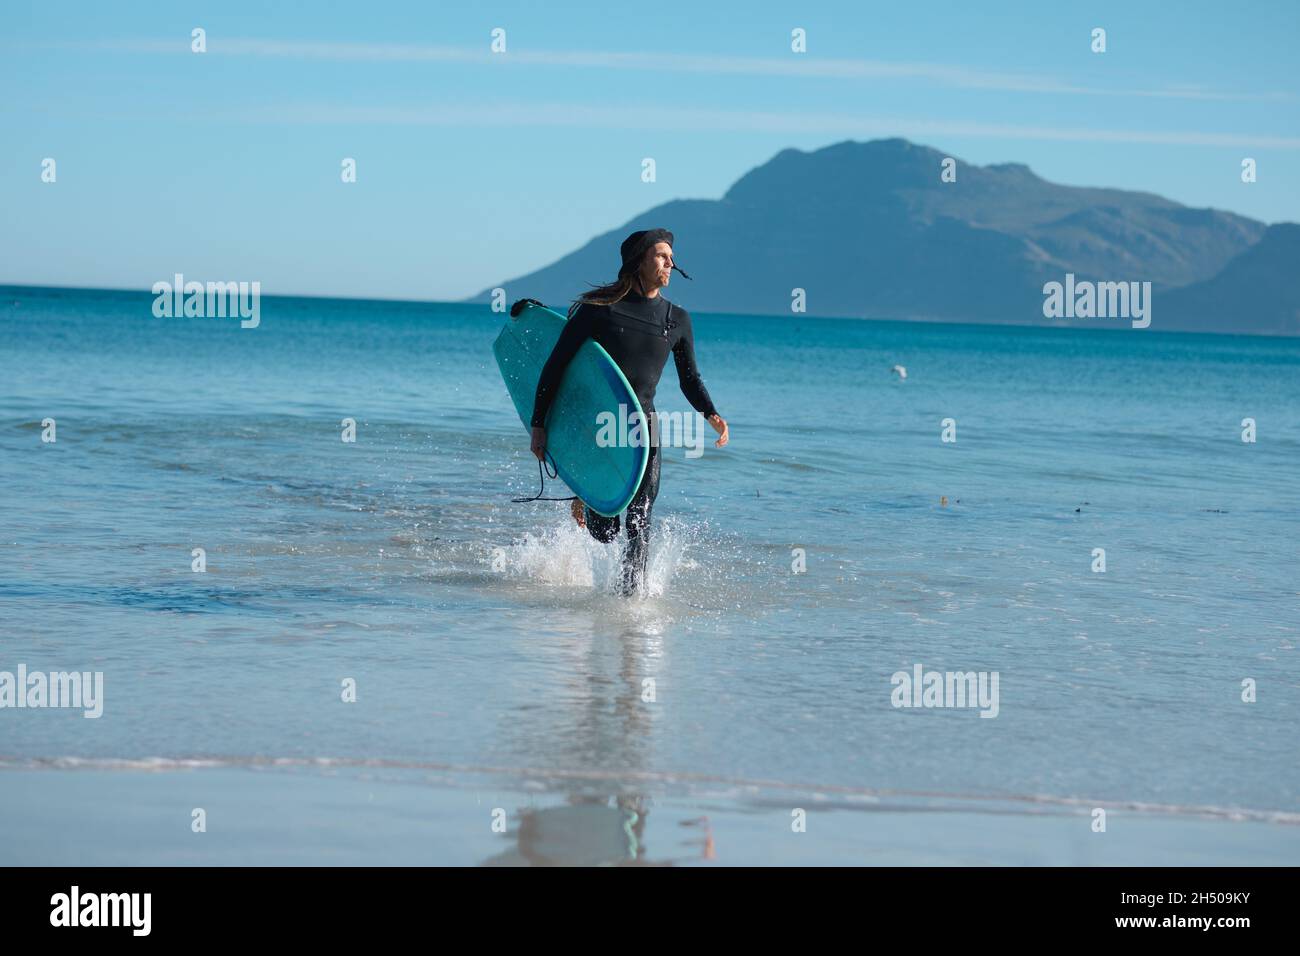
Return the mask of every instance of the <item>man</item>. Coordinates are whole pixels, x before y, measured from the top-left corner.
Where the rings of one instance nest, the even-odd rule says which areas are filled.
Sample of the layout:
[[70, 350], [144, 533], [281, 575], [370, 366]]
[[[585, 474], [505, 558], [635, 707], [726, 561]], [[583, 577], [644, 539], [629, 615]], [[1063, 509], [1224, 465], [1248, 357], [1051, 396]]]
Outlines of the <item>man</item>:
[[[628, 539], [623, 554], [622, 593], [633, 594], [643, 581], [648, 553], [651, 508], [659, 490], [660, 460], [657, 417], [652, 400], [669, 353], [673, 355], [682, 391], [692, 406], [706, 417], [720, 437], [714, 443], [719, 448], [729, 443], [728, 425], [714, 407], [696, 365], [690, 313], [668, 301], [659, 291], [668, 286], [673, 268], [690, 278], [673, 260], [673, 234], [663, 228], [632, 233], [620, 246], [622, 264], [616, 281], [593, 289], [576, 299], [567, 322], [540, 376], [531, 422], [532, 428], [531, 451], [541, 460], [546, 446], [546, 417], [565, 369], [584, 340], [591, 337], [609, 353], [635, 391], [646, 418], [642, 431], [649, 429], [650, 452], [643, 479], [623, 517]], [[620, 518], [600, 516], [575, 499], [573, 507], [574, 519], [597, 539], [606, 543], [614, 540], [620, 529]]]

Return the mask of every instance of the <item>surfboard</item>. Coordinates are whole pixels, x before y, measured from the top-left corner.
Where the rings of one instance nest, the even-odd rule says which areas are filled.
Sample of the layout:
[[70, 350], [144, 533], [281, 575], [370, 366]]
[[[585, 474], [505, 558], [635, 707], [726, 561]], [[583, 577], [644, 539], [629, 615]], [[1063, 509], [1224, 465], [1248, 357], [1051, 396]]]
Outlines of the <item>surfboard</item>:
[[[614, 422], [626, 422], [635, 411], [638, 421], [645, 421], [638, 398], [620, 369], [606, 351], [593, 340], [587, 338], [569, 363], [549, 410], [547, 422], [547, 447], [560, 478], [592, 511], [604, 516], [615, 516], [627, 509], [642, 479], [649, 456], [648, 444], [631, 445], [623, 432], [621, 441], [599, 443], [597, 438], [602, 426], [602, 412], [611, 414]], [[549, 308], [527, 304], [516, 318], [509, 318], [493, 344], [493, 353], [516, 410], [526, 430], [531, 434], [531, 419], [538, 380], [567, 319]]]

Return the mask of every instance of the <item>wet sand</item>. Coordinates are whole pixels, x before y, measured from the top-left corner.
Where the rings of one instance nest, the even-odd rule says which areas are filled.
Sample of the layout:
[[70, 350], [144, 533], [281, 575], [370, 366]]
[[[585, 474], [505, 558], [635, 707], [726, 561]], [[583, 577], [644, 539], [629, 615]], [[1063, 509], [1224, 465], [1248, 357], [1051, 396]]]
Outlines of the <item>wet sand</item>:
[[[498, 774], [386, 768], [212, 767], [187, 770], [0, 769], [0, 863], [7, 865], [916, 865], [1080, 865], [1084, 866], [1293, 865], [1300, 856], [1300, 825], [1167, 810], [1109, 809], [1106, 833], [1093, 833], [1090, 809], [1011, 800], [821, 793], [794, 788], [712, 784], [636, 786], [635, 781], [522, 779]], [[206, 812], [206, 832], [192, 832], [193, 809]], [[806, 831], [793, 832], [794, 810], [806, 810]]]

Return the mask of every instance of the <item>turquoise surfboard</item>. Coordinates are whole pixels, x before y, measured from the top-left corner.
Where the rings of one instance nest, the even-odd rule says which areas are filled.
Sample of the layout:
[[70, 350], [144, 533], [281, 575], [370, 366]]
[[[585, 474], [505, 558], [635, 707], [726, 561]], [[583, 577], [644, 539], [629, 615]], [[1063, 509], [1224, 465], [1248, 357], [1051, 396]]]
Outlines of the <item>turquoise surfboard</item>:
[[[605, 516], [618, 515], [627, 508], [642, 479], [649, 455], [648, 445], [612, 444], [603, 447], [597, 441], [602, 411], [612, 414], [616, 423], [637, 414], [636, 421], [643, 421], [642, 409], [632, 387], [608, 353], [596, 342], [587, 338], [569, 364], [549, 410], [547, 422], [547, 448], [560, 478], [592, 511]], [[493, 345], [493, 353], [518, 414], [528, 433], [539, 378], [567, 319], [549, 308], [527, 304], [517, 317], [508, 319]], [[626, 407], [625, 418], [620, 416], [620, 404]]]

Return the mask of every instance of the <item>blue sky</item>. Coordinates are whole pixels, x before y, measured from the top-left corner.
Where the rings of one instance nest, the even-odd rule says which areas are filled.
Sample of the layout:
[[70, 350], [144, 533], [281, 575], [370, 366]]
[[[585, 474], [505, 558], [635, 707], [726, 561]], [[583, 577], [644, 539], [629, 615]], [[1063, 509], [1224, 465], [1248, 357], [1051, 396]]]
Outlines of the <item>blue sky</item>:
[[[1300, 221], [1300, 3], [789, 3], [245, 3], [6, 3], [0, 6], [0, 282], [142, 288], [181, 271], [190, 278], [261, 281], [263, 292], [453, 300], [539, 267], [660, 202], [681, 198], [719, 198], [739, 176], [788, 146], [809, 150], [845, 140], [903, 136], [973, 163], [1024, 162], [1053, 182], [1150, 190], [1192, 206], [1224, 208], [1269, 222]], [[340, 183], [342, 158], [357, 159], [358, 183]], [[1240, 182], [1241, 158], [1258, 161], [1258, 183]], [[648, 155], [657, 161], [658, 182], [642, 183], [640, 163]], [[190, 53], [192, 28], [207, 30], [208, 53]], [[789, 52], [794, 27], [807, 30], [808, 53]], [[1107, 53], [1090, 51], [1092, 28], [1107, 29]], [[490, 32], [505, 29], [507, 53], [489, 53]], [[57, 160], [57, 183], [39, 180], [44, 157]], [[678, 252], [688, 261], [689, 237], [678, 236]]]

